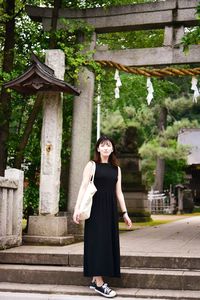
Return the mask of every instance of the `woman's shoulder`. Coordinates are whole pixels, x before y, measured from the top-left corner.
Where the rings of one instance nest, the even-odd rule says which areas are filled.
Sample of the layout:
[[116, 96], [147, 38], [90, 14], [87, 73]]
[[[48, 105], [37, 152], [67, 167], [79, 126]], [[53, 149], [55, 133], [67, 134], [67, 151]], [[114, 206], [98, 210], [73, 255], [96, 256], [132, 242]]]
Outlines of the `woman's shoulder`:
[[86, 165], [85, 166], [84, 171], [83, 171], [86, 176], [90, 175], [93, 169], [92, 170], [93, 165], [93, 161], [88, 161]]
[[91, 167], [95, 162], [92, 160], [91, 160], [87, 162], [86, 167]]
[[89, 160], [91, 161], [88, 161], [85, 167], [85, 169], [91, 169], [92, 167], [95, 163], [93, 160]]

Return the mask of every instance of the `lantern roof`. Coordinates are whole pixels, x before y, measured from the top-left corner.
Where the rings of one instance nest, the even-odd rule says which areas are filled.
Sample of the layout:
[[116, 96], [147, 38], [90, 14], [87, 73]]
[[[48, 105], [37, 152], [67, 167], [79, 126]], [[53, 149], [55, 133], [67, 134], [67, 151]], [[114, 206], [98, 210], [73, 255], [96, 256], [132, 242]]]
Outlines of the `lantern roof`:
[[4, 84], [4, 87], [13, 89], [21, 93], [29, 95], [34, 94], [37, 92], [63, 92], [76, 95], [80, 95], [80, 91], [71, 85], [62, 80], [55, 77], [54, 70], [49, 67], [45, 64], [41, 62], [35, 54], [32, 54], [31, 59], [32, 59], [32, 63], [28, 69], [21, 75], [15, 79]]

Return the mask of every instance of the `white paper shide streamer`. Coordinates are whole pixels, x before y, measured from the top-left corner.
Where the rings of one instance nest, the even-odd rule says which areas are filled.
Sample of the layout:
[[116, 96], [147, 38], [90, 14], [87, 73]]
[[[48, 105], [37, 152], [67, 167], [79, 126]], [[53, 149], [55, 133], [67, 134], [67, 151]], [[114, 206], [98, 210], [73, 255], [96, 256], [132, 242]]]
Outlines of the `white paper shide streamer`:
[[194, 103], [197, 103], [197, 99], [200, 95], [197, 85], [198, 81], [196, 77], [194, 76], [193, 75], [192, 80], [191, 84], [192, 82], [191, 90], [192, 90], [194, 91], [193, 100]]
[[154, 91], [153, 86], [151, 80], [151, 79], [149, 76], [147, 79], [147, 88], [148, 94], [146, 100], [147, 98], [147, 102], [149, 106], [153, 98], [153, 93]]
[[119, 74], [119, 70], [117, 69], [116, 69], [114, 78], [116, 81], [115, 96], [116, 99], [120, 98], [119, 89], [120, 85], [121, 87], [122, 85]]

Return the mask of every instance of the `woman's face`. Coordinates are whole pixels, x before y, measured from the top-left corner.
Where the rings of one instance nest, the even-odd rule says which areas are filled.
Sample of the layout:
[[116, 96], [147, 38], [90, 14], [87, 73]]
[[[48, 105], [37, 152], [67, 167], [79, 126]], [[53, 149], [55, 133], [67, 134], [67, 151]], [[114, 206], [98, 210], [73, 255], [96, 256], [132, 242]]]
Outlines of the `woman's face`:
[[106, 141], [102, 141], [99, 146], [98, 149], [97, 149], [101, 156], [108, 156], [108, 158], [113, 151], [113, 148], [112, 143], [108, 140], [104, 140]]

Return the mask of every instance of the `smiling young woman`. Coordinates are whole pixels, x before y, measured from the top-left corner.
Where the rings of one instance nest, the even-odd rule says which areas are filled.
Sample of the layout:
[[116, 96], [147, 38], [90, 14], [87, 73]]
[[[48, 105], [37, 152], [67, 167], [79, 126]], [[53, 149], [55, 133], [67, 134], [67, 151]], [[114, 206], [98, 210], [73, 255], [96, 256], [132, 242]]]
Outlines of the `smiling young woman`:
[[[124, 198], [121, 187], [121, 171], [118, 165], [116, 155], [116, 151], [114, 143], [111, 139], [106, 136], [102, 136], [97, 142], [95, 148], [94, 161], [96, 164], [96, 170], [94, 178], [94, 183], [98, 191], [94, 194], [90, 218], [85, 221], [84, 234], [84, 276], [93, 278], [89, 287], [107, 298], [111, 298], [116, 296], [116, 292], [108, 287], [107, 283], [104, 283], [103, 277], [120, 277], [120, 248], [119, 243], [118, 216], [117, 201], [118, 199], [125, 223], [131, 229], [132, 223], [128, 215]], [[79, 224], [79, 209], [82, 197], [91, 178], [92, 164], [91, 161], [86, 164], [83, 174], [83, 178], [79, 192], [76, 205], [74, 211], [73, 219], [75, 223]]]

